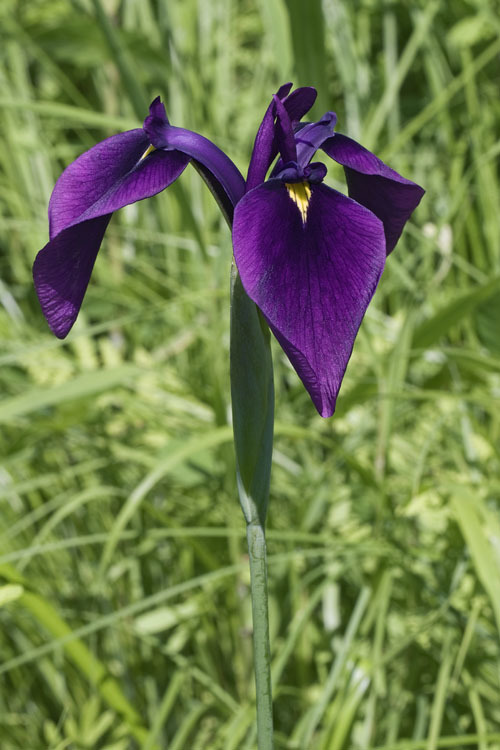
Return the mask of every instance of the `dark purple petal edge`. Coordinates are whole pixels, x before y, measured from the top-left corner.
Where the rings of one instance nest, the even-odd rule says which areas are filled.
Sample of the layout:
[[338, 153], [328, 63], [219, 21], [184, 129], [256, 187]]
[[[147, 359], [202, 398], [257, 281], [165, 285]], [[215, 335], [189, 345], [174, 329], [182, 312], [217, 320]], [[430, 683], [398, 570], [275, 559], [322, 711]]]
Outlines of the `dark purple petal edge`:
[[388, 255], [393, 250], [402, 233], [403, 228], [425, 193], [424, 189], [417, 184], [403, 177], [388, 166], [372, 153], [352, 139], [342, 134], [338, 133], [322, 142], [321, 148], [333, 159], [344, 167], [349, 196], [373, 212], [383, 222], [386, 241], [386, 251]]
[[[101, 170], [107, 171], [110, 154], [118, 161], [118, 155], [115, 150], [116, 140], [109, 139], [99, 144], [70, 165], [57, 184], [51, 199], [52, 231], [50, 242], [37, 254], [33, 268], [34, 283], [43, 312], [52, 331], [60, 338], [64, 338], [76, 320], [105, 230], [113, 212], [126, 205], [156, 194], [176, 180], [189, 162], [189, 157], [179, 152], [154, 151], [136, 162], [132, 168], [124, 172], [137, 152], [137, 142], [130, 153], [125, 150], [121, 152], [121, 170], [110, 164], [110, 172], [115, 180], [112, 185]], [[105, 146], [111, 144], [112, 148], [108, 152]], [[60, 230], [54, 233], [54, 226]]]

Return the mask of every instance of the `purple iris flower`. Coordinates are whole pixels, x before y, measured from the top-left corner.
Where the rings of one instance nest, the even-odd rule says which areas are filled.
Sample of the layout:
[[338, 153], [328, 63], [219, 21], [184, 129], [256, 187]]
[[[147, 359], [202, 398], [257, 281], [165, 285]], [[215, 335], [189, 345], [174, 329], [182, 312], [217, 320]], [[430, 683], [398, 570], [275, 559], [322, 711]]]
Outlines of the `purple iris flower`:
[[[64, 339], [78, 315], [102, 239], [113, 212], [126, 205], [151, 196], [171, 185], [191, 160], [204, 177], [233, 228], [234, 256], [245, 292], [256, 303], [303, 382], [321, 416], [332, 416], [338, 392], [360, 324], [382, 273], [387, 253], [392, 251], [406, 223], [425, 191], [394, 171], [355, 141], [334, 131], [337, 116], [329, 112], [317, 123], [300, 122], [315, 102], [316, 90], [304, 87], [291, 92], [291, 84], [284, 85], [272, 99], [257, 134], [246, 181], [230, 159], [210, 141], [196, 133], [170, 125], [159, 98], [154, 101], [142, 128], [110, 137], [83, 154], [65, 170], [55, 185], [49, 204], [49, 243], [38, 253], [34, 266], [35, 287], [45, 316], [54, 334]], [[323, 184], [327, 167], [311, 160], [319, 148], [345, 168], [349, 198]]]
[[[424, 194], [423, 188], [401, 176], [352, 139], [333, 132], [337, 115], [329, 112], [317, 123], [294, 124], [279, 97], [275, 96], [257, 135], [247, 181], [247, 192], [235, 209], [233, 235], [235, 261], [245, 290], [260, 309], [308, 391], [319, 413], [325, 417], [333, 415], [338, 393], [360, 324], [383, 271], [387, 254], [393, 250], [406, 222]], [[322, 184], [327, 169], [322, 163], [310, 163], [318, 147], [345, 168], [349, 197]], [[265, 177], [271, 164], [261, 158], [262, 151], [274, 157], [276, 144], [281, 156], [266, 182]], [[273, 131], [268, 124], [274, 116], [276, 124]]]

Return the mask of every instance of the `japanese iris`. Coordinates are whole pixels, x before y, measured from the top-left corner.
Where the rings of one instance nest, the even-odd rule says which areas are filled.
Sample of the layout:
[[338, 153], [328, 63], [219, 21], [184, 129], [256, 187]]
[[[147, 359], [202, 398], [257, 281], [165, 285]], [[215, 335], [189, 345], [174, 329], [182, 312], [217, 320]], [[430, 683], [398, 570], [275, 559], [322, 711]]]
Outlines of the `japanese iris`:
[[[64, 339], [78, 315], [104, 233], [114, 210], [161, 192], [179, 177], [190, 161], [196, 166], [209, 185], [232, 228], [234, 257], [245, 292], [257, 305], [304, 384], [321, 416], [332, 416], [338, 392], [362, 318], [379, 282], [387, 254], [393, 250], [406, 222], [424, 194], [423, 188], [404, 178], [349, 137], [335, 132], [336, 116], [331, 112], [315, 123], [300, 122], [313, 104], [317, 93], [311, 88], [292, 89], [288, 83], [274, 95], [257, 133], [246, 181], [231, 160], [216, 145], [197, 133], [170, 125], [160, 99], [154, 101], [142, 128], [112, 136], [80, 156], [60, 175], [49, 202], [49, 242], [37, 255], [33, 268], [36, 291], [51, 330]], [[344, 167], [349, 197], [325, 185], [326, 165], [311, 160], [318, 148]]]

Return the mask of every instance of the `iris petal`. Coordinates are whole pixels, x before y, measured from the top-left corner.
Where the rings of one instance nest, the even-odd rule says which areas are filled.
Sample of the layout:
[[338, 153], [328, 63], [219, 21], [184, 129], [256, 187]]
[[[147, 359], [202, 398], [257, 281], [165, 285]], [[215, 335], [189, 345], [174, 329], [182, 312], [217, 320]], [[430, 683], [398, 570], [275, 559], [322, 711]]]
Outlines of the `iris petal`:
[[98, 251], [111, 216], [107, 214], [98, 218], [68, 227], [55, 236], [37, 255], [33, 268], [34, 283], [43, 313], [53, 333], [59, 338], [65, 338], [75, 321], [78, 314], [87, 288]]
[[297, 152], [292, 122], [285, 107], [278, 97], [274, 95], [273, 99], [275, 103], [276, 120], [275, 127], [275, 137], [277, 146], [285, 162], [297, 161]]
[[289, 93], [292, 88], [293, 84], [292, 82], [288, 82], [280, 86], [280, 87], [276, 93], [276, 94], [280, 99], [284, 99]]
[[245, 182], [239, 170], [224, 152], [208, 139], [201, 135], [183, 128], [168, 126], [164, 134], [168, 149], [174, 149], [187, 155], [203, 165], [212, 175], [226, 193], [233, 205], [242, 197], [245, 189]]
[[[276, 116], [276, 107], [274, 97], [267, 109], [255, 139], [246, 182], [248, 191], [265, 181], [267, 172], [278, 152], [278, 145], [275, 134], [274, 120]], [[289, 92], [289, 83], [280, 88], [275, 96], [282, 100], [284, 108], [292, 124], [296, 124], [309, 110], [313, 105], [317, 96], [316, 88], [310, 87], [302, 87], [295, 90], [285, 98], [284, 94]]]
[[229, 203], [234, 205], [244, 193], [245, 187], [245, 182], [241, 174], [234, 164], [221, 149], [205, 137], [192, 131], [170, 125], [166, 113], [165, 108], [158, 96], [150, 106], [150, 113], [144, 122], [144, 129], [155, 148], [168, 151], [176, 150], [187, 155], [201, 165], [200, 172], [207, 181], [210, 188], [221, 205], [226, 215], [232, 214], [232, 207]]
[[296, 133], [295, 138], [297, 146], [297, 159], [300, 165], [305, 167], [309, 162], [323, 142], [333, 134], [337, 119], [336, 113], [332, 112], [327, 112], [318, 122], [312, 123], [308, 123]]
[[[327, 112], [318, 122], [310, 123], [300, 123], [295, 129], [296, 159], [298, 164], [303, 168], [308, 165], [317, 150], [326, 139], [332, 136], [338, 118], [334, 112]], [[284, 161], [280, 158], [275, 165], [271, 173], [271, 177], [276, 176], [283, 169]]]
[[176, 151], [154, 151], [141, 160], [149, 141], [142, 131], [130, 131], [106, 140], [84, 154], [69, 166], [58, 181], [52, 195], [49, 208], [51, 229], [49, 242], [37, 255], [33, 268], [35, 286], [42, 309], [51, 329], [60, 338], [65, 338], [78, 314], [105, 230], [113, 212], [124, 206], [154, 195], [167, 187], [179, 176], [189, 162], [189, 157]]
[[265, 178], [270, 165], [277, 151], [275, 144], [274, 126], [275, 112], [275, 107], [274, 100], [272, 100], [265, 113], [255, 139], [247, 176], [246, 185], [246, 189], [250, 190], [263, 182]]
[[321, 143], [321, 148], [333, 159], [343, 166], [346, 176], [349, 196], [373, 212], [383, 222], [388, 254], [393, 250], [403, 230], [404, 226], [419, 203], [425, 192], [419, 185], [401, 176], [364, 147], [345, 135], [337, 134]]
[[296, 89], [284, 99], [284, 105], [292, 122], [293, 123], [297, 123], [311, 108], [314, 104], [317, 97], [317, 90], [313, 87], [301, 87]]
[[306, 220], [281, 180], [272, 179], [247, 193], [234, 210], [233, 244], [236, 263], [246, 292], [261, 310], [309, 393], [319, 413], [325, 417], [333, 414], [338, 393], [360, 323], [374, 293], [385, 263], [385, 242], [382, 224], [376, 216], [358, 203], [323, 185], [311, 185]]
[[66, 168], [56, 183], [49, 202], [49, 234], [50, 238], [72, 223], [91, 205], [106, 193], [120, 178], [134, 167], [148, 148], [150, 140], [142, 129], [136, 129], [113, 136], [99, 143], [80, 156]]

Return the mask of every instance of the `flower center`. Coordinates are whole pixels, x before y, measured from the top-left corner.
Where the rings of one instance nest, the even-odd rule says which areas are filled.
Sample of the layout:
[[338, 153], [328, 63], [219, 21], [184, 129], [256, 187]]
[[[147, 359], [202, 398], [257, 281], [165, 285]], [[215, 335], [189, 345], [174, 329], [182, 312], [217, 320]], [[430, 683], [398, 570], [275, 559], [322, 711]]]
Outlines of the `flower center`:
[[297, 206], [301, 215], [302, 223], [305, 224], [307, 217], [307, 213], [311, 196], [311, 189], [308, 181], [302, 181], [304, 182], [285, 183], [289, 196]]

